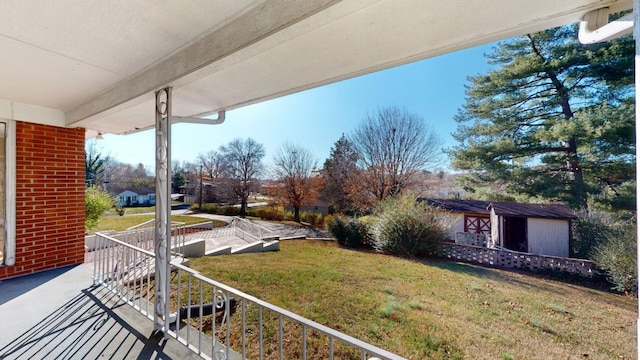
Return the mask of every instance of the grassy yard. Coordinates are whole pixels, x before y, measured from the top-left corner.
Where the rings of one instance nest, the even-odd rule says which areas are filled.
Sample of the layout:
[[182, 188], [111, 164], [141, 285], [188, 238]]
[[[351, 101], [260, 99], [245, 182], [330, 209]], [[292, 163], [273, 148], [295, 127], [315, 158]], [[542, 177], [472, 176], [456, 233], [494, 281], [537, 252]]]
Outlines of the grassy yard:
[[636, 355], [636, 299], [535, 276], [444, 261], [421, 262], [340, 248], [334, 242], [283, 241], [279, 252], [207, 257], [191, 259], [191, 267], [214, 279], [360, 339], [412, 359], [635, 359]]
[[[96, 232], [108, 230], [114, 230], [121, 231], [149, 220], [153, 219], [155, 215], [140, 215], [124, 216], [110, 215], [108, 216], [103, 216], [99, 222], [97, 228], [93, 229], [92, 232]], [[172, 221], [182, 222], [188, 224], [204, 223], [202, 222], [212, 221], [215, 227], [227, 226], [226, 222], [215, 220], [210, 220], [189, 216], [171, 216]]]

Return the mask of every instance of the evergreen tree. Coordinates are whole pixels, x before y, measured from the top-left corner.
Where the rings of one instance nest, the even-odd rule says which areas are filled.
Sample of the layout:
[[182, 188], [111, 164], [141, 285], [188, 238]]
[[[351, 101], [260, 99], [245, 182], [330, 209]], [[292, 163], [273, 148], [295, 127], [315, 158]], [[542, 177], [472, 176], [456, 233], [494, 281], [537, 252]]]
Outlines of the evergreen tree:
[[458, 169], [471, 171], [465, 182], [468, 190], [500, 182], [501, 191], [512, 195], [563, 201], [577, 208], [588, 208], [588, 197], [620, 196], [619, 188], [633, 182], [635, 157], [633, 83], [633, 39], [629, 36], [606, 43], [586, 46], [578, 43], [576, 26], [565, 26], [523, 36], [499, 43], [487, 57], [490, 64], [496, 67], [487, 74], [470, 77], [466, 92], [466, 102], [455, 117], [459, 125], [453, 136], [460, 144], [450, 151], [453, 166]]
[[353, 205], [349, 195], [349, 186], [348, 181], [349, 177], [354, 176], [357, 172], [356, 164], [358, 157], [357, 151], [351, 142], [350, 142], [343, 133], [331, 149], [330, 157], [325, 160], [323, 168], [324, 187], [323, 194], [337, 212], [353, 211]]

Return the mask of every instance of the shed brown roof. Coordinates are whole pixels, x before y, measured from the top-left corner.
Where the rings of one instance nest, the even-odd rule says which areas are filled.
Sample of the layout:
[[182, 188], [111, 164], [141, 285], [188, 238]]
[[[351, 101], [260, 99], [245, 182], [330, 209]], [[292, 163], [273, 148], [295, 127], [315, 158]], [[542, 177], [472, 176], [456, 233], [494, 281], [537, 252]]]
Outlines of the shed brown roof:
[[428, 205], [438, 207], [447, 210], [457, 212], [464, 212], [485, 213], [489, 215], [490, 211], [488, 207], [491, 202], [487, 201], [473, 200], [440, 199], [430, 199], [420, 198], [419, 201], [426, 201]]
[[492, 202], [489, 206], [490, 210], [492, 208], [497, 215], [504, 216], [517, 216], [538, 218], [559, 219], [576, 219], [577, 216], [570, 208], [563, 204], [526, 204], [502, 202]]
[[491, 207], [497, 215], [504, 216], [525, 217], [555, 219], [573, 219], [577, 218], [576, 214], [567, 206], [562, 204], [537, 204], [523, 203], [501, 202], [496, 202], [473, 200], [439, 199], [425, 199], [423, 198], [419, 201], [426, 201], [429, 205], [456, 212], [490, 213]]

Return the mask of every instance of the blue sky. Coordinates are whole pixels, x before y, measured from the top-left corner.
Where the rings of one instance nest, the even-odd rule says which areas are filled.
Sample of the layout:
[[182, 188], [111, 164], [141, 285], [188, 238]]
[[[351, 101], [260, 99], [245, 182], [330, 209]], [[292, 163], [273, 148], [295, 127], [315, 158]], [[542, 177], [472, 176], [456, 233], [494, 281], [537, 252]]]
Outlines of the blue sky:
[[[195, 162], [198, 154], [213, 150], [237, 137], [244, 138], [250, 137], [263, 144], [266, 150], [265, 164], [269, 165], [273, 156], [284, 141], [289, 141], [307, 148], [314, 154], [320, 167], [329, 155], [331, 148], [343, 133], [348, 134], [358, 125], [368, 112], [373, 113], [379, 108], [390, 105], [404, 106], [412, 113], [419, 115], [436, 130], [444, 142], [444, 149], [457, 145], [450, 134], [457, 128], [452, 118], [464, 101], [464, 87], [468, 76], [486, 72], [489, 68], [483, 54], [491, 51], [491, 45], [484, 45], [328, 85], [227, 112], [226, 121], [220, 125], [174, 124], [172, 130], [172, 160]], [[120, 162], [135, 164], [142, 163], [153, 171], [154, 165], [154, 142], [153, 129], [129, 135], [105, 135], [103, 140], [98, 142], [99, 152], [113, 157]]]

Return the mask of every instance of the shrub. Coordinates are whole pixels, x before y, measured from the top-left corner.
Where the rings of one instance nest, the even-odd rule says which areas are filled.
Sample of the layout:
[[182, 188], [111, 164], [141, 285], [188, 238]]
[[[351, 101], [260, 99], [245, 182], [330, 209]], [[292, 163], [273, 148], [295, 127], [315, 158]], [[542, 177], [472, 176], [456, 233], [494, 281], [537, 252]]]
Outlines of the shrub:
[[258, 213], [257, 209], [249, 207], [247, 207], [246, 210], [246, 216], [251, 217], [258, 217], [257, 213]]
[[327, 221], [327, 229], [336, 239], [339, 244], [354, 247], [368, 246], [370, 241], [369, 229], [367, 225], [357, 220], [349, 219], [342, 215], [329, 215]]
[[229, 216], [236, 216], [240, 214], [240, 207], [230, 206], [224, 206], [218, 210], [218, 214]]
[[107, 210], [111, 208], [115, 205], [115, 199], [107, 192], [96, 186], [91, 186], [86, 189], [85, 194], [85, 211], [86, 215], [85, 220], [85, 230], [87, 231], [96, 227], [102, 214]]
[[300, 217], [302, 222], [308, 223], [312, 226], [323, 223], [323, 215], [319, 213], [313, 212], [301, 212]]
[[601, 242], [594, 248], [592, 258], [596, 262], [605, 270], [609, 279], [614, 285], [615, 289], [622, 292], [633, 293], [637, 293], [637, 266], [636, 229], [635, 224], [630, 222], [618, 229], [615, 229], [607, 236], [606, 241]]
[[264, 220], [268, 220], [281, 221], [285, 218], [283, 212], [276, 208], [270, 207], [262, 207], [257, 210], [257, 216]]
[[348, 221], [343, 215], [335, 214], [327, 216], [326, 225], [326, 229], [336, 238], [337, 242], [341, 245], [345, 245], [347, 237], [347, 227]]
[[375, 249], [391, 254], [415, 256], [437, 255], [440, 241], [445, 239], [447, 235], [447, 224], [443, 223], [444, 217], [439, 214], [436, 208], [430, 207], [425, 203], [416, 201], [415, 197], [408, 195], [395, 196], [382, 200], [374, 213], [376, 220], [372, 230], [373, 235], [372, 244]]
[[346, 246], [357, 247], [370, 246], [370, 230], [368, 226], [364, 223], [357, 220], [351, 220], [348, 225], [348, 232], [346, 242]]
[[586, 259], [590, 259], [593, 254], [593, 250], [606, 239], [612, 236], [616, 233], [616, 219], [612, 214], [601, 211], [592, 210], [590, 213], [582, 212], [578, 214], [579, 217], [572, 222], [572, 230], [571, 257]]
[[[199, 210], [199, 212], [213, 214], [217, 214], [219, 210], [219, 206], [216, 204], [202, 204], [202, 206]], [[198, 206], [199, 205], [195, 204], [190, 207], [191, 208], [196, 208], [193, 210], [198, 210]]]
[[292, 221], [294, 221], [294, 213], [290, 211], [285, 211], [284, 214], [283, 220]]
[[119, 205], [116, 205], [114, 206], [116, 214], [120, 216], [124, 216], [125, 212], [125, 208]]

